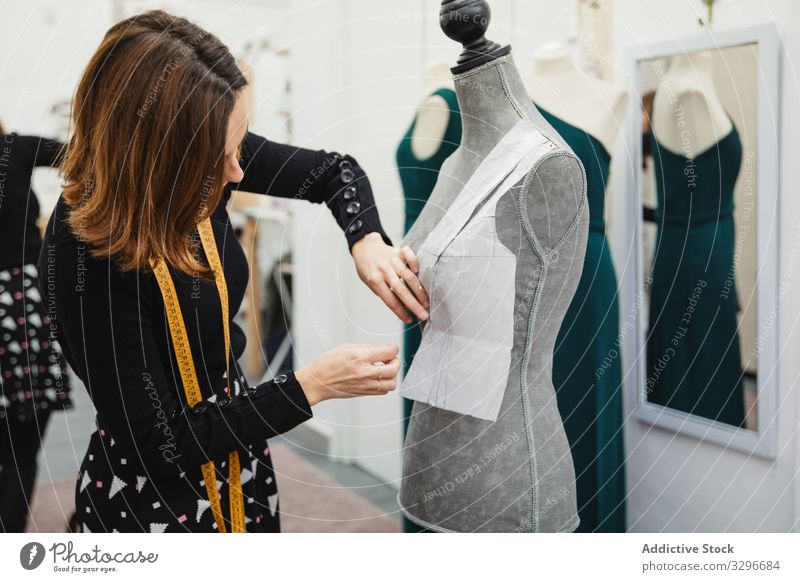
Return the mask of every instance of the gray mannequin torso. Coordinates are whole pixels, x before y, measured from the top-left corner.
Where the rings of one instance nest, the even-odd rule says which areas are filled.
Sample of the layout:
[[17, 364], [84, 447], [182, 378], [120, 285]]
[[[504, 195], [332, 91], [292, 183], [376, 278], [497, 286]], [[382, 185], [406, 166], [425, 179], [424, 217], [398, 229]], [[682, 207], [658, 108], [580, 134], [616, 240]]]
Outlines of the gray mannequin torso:
[[[446, 531], [573, 531], [578, 525], [572, 459], [557, 406], [551, 378], [553, 347], [558, 330], [580, 279], [588, 230], [588, 212], [585, 208], [586, 183], [582, 164], [533, 106], [509, 54], [454, 77], [464, 129], [460, 148], [443, 164], [435, 190], [404, 241], [417, 252], [462, 191], [464, 185], [493, 148], [521, 119], [530, 122], [532, 132], [539, 131], [558, 146], [497, 200], [494, 222], [495, 233], [504, 246], [516, 255], [511, 361], [499, 415], [494, 422], [415, 402], [407, 435], [399, 503], [409, 518], [431, 529]], [[548, 250], [560, 243], [559, 253], [549, 258]]]

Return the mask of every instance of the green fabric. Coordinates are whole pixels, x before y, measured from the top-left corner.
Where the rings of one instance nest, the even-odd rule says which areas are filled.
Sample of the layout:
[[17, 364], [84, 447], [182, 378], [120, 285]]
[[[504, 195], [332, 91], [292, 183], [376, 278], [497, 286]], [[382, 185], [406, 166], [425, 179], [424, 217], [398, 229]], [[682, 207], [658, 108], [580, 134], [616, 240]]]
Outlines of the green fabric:
[[[431, 94], [441, 96], [447, 103], [451, 113], [440, 147], [433, 156], [423, 160], [416, 158], [411, 148], [411, 137], [417, 121], [416, 116], [400, 142], [396, 155], [396, 159], [405, 198], [405, 217], [404, 232], [408, 232], [420, 214], [435, 186], [442, 163], [458, 148], [461, 137], [462, 127], [459, 107], [455, 92], [450, 89], [440, 89]], [[406, 373], [421, 342], [421, 329], [418, 321], [404, 325], [403, 372]], [[404, 436], [408, 426], [408, 422], [413, 404], [411, 400], [403, 399], [404, 418], [403, 423]], [[421, 533], [426, 530], [404, 517], [404, 531]]]
[[650, 298], [646, 388], [651, 402], [736, 426], [744, 425], [743, 373], [738, 332], [734, 253], [735, 239], [733, 194], [742, 159], [742, 148], [737, 129], [734, 125], [726, 136], [693, 159], [668, 151], [650, 134], [656, 178], [657, 208], [657, 236], [653, 262]]
[[563, 321], [556, 342], [553, 359], [553, 379], [559, 409], [570, 445], [576, 476], [577, 501], [580, 520], [577, 532], [624, 532], [626, 528], [622, 388], [619, 336], [619, 314], [616, 277], [605, 233], [604, 208], [611, 155], [595, 137], [539, 108], [542, 114], [580, 159], [586, 171], [590, 226], [582, 275], [576, 293]]

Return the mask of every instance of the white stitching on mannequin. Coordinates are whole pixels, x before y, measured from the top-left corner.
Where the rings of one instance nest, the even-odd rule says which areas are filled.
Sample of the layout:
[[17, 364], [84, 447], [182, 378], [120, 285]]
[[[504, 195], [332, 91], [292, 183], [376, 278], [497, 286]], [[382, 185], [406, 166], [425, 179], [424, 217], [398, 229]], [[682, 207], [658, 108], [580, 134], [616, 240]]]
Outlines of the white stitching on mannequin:
[[[550, 254], [561, 249], [575, 231], [587, 202], [587, 191], [585, 170], [579, 159], [573, 153], [562, 150], [547, 155], [538, 161], [527, 175], [520, 191], [519, 202], [516, 206], [522, 228], [534, 253], [540, 261], [540, 271], [532, 302], [526, 333], [526, 341], [520, 369], [520, 382], [522, 409], [526, 432], [529, 455], [529, 467], [532, 485], [530, 522], [532, 532], [539, 532], [539, 491], [538, 470], [534, 437], [527, 393], [528, 379], [527, 377], [539, 304], [550, 264]], [[556, 157], [569, 157], [577, 160], [583, 176], [583, 190], [578, 209], [572, 221], [556, 245], [546, 252], [539, 242], [531, 225], [527, 210], [528, 205], [527, 196], [533, 177], [539, 167], [544, 161]]]

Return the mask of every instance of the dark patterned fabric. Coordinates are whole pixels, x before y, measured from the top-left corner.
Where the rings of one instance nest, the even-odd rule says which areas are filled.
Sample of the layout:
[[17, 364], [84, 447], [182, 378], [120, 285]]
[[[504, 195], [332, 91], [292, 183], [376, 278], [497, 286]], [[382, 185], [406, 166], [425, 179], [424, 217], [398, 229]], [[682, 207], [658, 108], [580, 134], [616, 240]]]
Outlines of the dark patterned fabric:
[[[125, 453], [108, 431], [99, 424], [90, 439], [90, 443], [77, 477], [76, 488], [76, 519], [80, 532], [136, 532], [153, 533], [214, 532], [218, 530], [209, 503], [203, 475], [199, 466], [184, 466], [177, 479], [171, 474], [166, 477], [144, 469]], [[241, 468], [240, 474], [245, 506], [245, 528], [248, 533], [275, 533], [280, 531], [278, 492], [267, 440], [249, 446], [239, 452]], [[217, 459], [215, 463], [218, 490], [227, 531], [230, 531], [230, 514], [227, 459]], [[237, 395], [243, 391], [238, 380], [234, 380], [233, 391]], [[209, 404], [214, 404], [215, 397], [205, 400]]]
[[58, 344], [51, 335], [51, 322], [40, 294], [36, 266], [31, 264], [0, 271], [0, 418], [10, 416], [21, 422], [32, 421], [38, 412], [44, 410], [65, 410], [73, 407], [69, 394], [70, 386], [64, 362]]

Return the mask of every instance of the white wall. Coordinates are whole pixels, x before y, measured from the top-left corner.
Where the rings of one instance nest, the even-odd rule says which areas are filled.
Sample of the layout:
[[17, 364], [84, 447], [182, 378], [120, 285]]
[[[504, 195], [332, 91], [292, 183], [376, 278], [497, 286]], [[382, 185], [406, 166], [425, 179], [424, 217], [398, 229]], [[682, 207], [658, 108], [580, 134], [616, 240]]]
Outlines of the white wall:
[[[0, 35], [4, 40], [4, 49], [0, 57], [0, 118], [7, 130], [36, 135], [57, 136], [58, 122], [49, 112], [54, 104], [71, 98], [83, 69], [111, 22], [111, 4], [106, 2], [65, 2], [47, 1], [32, 4], [18, 1], [3, 5], [0, 20]], [[58, 183], [55, 170], [44, 169], [36, 172], [33, 184], [34, 190], [40, 195], [42, 207], [48, 208], [55, 204], [58, 193]]]

